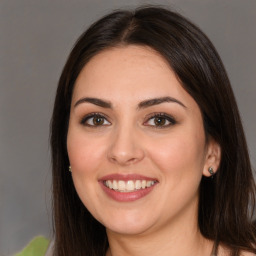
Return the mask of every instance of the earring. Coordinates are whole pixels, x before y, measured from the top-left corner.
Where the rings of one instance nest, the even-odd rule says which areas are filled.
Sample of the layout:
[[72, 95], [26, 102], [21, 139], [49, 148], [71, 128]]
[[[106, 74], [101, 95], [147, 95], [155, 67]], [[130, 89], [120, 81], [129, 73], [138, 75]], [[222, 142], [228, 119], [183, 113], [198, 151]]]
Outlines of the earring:
[[69, 166], [69, 167], [69, 172], [73, 173], [72, 172], [71, 166]]
[[211, 176], [213, 176], [215, 174], [213, 168], [211, 167], [209, 167], [208, 170]]

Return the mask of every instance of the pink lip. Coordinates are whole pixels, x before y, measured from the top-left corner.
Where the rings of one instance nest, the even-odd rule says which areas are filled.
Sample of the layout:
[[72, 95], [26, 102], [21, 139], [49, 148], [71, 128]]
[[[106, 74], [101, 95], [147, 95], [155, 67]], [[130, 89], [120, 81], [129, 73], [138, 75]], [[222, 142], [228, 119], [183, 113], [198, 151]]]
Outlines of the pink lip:
[[148, 188], [142, 189], [136, 191], [130, 192], [122, 192], [116, 191], [107, 187], [104, 185], [104, 181], [109, 180], [122, 180], [126, 181], [131, 180], [157, 180], [154, 178], [152, 178], [140, 175], [134, 174], [129, 174], [125, 175], [119, 174], [112, 174], [103, 177], [99, 179], [99, 182], [104, 192], [112, 199], [119, 202], [129, 202], [137, 200], [142, 198], [149, 194], [155, 187], [156, 184]]

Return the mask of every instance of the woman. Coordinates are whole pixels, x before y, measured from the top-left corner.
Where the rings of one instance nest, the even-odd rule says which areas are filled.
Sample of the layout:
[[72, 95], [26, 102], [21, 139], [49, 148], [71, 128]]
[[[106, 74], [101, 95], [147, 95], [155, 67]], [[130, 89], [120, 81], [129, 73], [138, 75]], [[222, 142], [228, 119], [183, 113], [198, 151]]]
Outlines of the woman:
[[162, 8], [152, 7], [145, 7], [132, 11], [116, 11], [106, 16], [94, 24], [79, 38], [66, 63], [59, 82], [52, 119], [51, 139], [53, 171], [53, 198], [55, 229], [54, 255], [162, 255], [219, 255], [252, 255], [256, 254], [255, 243], [255, 235], [248, 206], [254, 210], [255, 187], [242, 126], [233, 93], [223, 65], [214, 47], [206, 36], [194, 25], [177, 13]]

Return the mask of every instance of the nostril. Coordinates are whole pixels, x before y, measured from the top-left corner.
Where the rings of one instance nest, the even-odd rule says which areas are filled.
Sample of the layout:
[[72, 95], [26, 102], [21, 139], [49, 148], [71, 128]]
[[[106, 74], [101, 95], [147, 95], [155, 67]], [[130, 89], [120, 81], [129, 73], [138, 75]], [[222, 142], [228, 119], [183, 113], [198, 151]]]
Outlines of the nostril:
[[116, 155], [111, 155], [108, 157], [111, 162], [114, 163], [122, 165], [127, 165], [136, 163], [142, 160], [144, 156], [144, 154], [141, 154], [136, 156], [125, 154], [114, 154]]
[[117, 156], [113, 156], [109, 159], [113, 162], [122, 164], [131, 163], [132, 163], [136, 161], [136, 158], [129, 158], [122, 156], [123, 157]]
[[122, 130], [124, 131], [115, 136], [112, 142], [109, 146], [107, 154], [108, 157], [111, 162], [123, 165], [132, 164], [133, 164], [139, 161], [144, 158], [144, 153], [142, 145], [139, 142], [137, 136], [135, 140], [135, 135], [133, 132], [132, 135], [126, 131]]

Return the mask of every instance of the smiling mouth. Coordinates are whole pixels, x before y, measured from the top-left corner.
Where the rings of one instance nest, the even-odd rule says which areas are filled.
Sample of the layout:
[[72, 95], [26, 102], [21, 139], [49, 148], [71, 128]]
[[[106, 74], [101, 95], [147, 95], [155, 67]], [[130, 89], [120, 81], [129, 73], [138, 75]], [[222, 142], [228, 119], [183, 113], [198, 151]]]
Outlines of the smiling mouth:
[[127, 193], [145, 189], [153, 186], [158, 182], [155, 180], [130, 180], [126, 181], [122, 180], [104, 180], [103, 183], [107, 188], [120, 192]]

